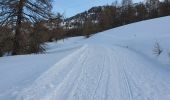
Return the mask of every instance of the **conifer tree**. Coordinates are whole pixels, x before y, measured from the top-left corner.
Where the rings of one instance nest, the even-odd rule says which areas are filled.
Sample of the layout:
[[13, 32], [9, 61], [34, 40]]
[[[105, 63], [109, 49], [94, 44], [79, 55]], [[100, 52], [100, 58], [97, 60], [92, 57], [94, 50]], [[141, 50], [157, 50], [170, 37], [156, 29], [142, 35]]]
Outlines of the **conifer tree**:
[[21, 50], [22, 48], [22, 42], [21, 31], [22, 23], [26, 21], [30, 22], [34, 22], [38, 20], [39, 19], [45, 18], [46, 20], [49, 17], [52, 6], [51, 5], [51, 0], [1, 0], [0, 3], [0, 23], [1, 25], [5, 25], [9, 24], [13, 26], [14, 26], [14, 30], [13, 47], [12, 54], [14, 55], [18, 54], [22, 54]]

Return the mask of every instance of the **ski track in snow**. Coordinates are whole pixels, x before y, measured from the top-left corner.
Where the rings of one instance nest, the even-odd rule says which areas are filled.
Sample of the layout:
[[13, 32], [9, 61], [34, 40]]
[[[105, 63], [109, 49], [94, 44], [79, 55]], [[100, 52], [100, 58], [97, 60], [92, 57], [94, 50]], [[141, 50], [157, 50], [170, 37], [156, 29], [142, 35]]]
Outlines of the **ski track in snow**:
[[[47, 43], [48, 47], [47, 54], [14, 56], [10, 57], [4, 57], [0, 58], [0, 100], [170, 100], [170, 70], [167, 64], [169, 64], [169, 58], [167, 54], [170, 52], [169, 43], [170, 33], [169, 23], [170, 25], [170, 17], [169, 16], [151, 20], [139, 22], [123, 26], [96, 34], [86, 40], [84, 37], [75, 37], [69, 38], [64, 41], [62, 41]], [[152, 51], [155, 41], [159, 42], [163, 53], [158, 57], [153, 56], [153, 51]]]
[[89, 44], [85, 44], [79, 49], [68, 56], [64, 58], [40, 76], [34, 83], [22, 90], [17, 93], [16, 98], [18, 100], [170, 100], [170, 78], [167, 78], [170, 72], [167, 70], [149, 61], [140, 55], [132, 51], [128, 50], [128, 48], [124, 48], [115, 46], [109, 47], [102, 45]]

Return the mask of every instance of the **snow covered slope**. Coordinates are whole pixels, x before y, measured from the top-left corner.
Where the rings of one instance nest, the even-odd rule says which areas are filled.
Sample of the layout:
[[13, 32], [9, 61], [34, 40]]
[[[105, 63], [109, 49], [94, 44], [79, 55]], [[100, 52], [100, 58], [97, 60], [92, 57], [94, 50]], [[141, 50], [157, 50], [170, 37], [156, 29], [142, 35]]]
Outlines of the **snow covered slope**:
[[[170, 21], [170, 16], [161, 18], [145, 21], [124, 26], [97, 34], [87, 39], [80, 37], [71, 38], [64, 41], [60, 41], [57, 43], [48, 43], [49, 47], [46, 54], [17, 56], [9, 57], [0, 57], [0, 100], [170, 100], [170, 70], [168, 52], [170, 52], [170, 27], [169, 29]], [[160, 56], [155, 56], [152, 52], [155, 42], [159, 43], [163, 51]]]

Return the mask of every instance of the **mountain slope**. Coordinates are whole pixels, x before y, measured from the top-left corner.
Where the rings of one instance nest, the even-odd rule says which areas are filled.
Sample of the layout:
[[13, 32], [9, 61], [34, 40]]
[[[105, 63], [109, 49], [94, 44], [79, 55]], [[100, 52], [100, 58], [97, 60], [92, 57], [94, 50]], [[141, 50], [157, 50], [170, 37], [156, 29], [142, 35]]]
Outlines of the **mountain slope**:
[[[67, 40], [56, 43], [49, 43], [49, 49], [46, 54], [34, 55], [28, 55], [9, 57], [4, 57], [0, 58], [0, 81], [0, 99], [5, 100], [170, 100], [170, 67], [166, 65], [169, 63], [164, 59], [168, 59], [167, 53], [169, 52], [170, 48], [168, 45], [170, 42], [170, 30], [168, 26], [170, 23], [170, 17], [165, 17], [132, 24], [124, 26], [97, 34], [87, 39], [83, 39], [82, 37], [71, 38]], [[152, 51], [155, 41], [159, 42], [163, 51], [160, 56], [156, 57], [153, 55]]]

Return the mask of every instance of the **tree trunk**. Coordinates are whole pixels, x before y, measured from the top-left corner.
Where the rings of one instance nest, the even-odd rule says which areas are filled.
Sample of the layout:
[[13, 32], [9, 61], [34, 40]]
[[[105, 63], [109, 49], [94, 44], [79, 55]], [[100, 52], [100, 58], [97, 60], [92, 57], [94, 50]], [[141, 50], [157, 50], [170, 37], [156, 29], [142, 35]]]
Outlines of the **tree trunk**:
[[21, 25], [23, 12], [23, 8], [24, 6], [25, 0], [20, 0], [18, 6], [17, 19], [15, 33], [14, 39], [13, 48], [12, 54], [14, 55], [21, 54], [22, 45], [21, 44]]

